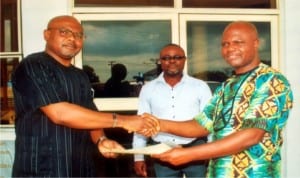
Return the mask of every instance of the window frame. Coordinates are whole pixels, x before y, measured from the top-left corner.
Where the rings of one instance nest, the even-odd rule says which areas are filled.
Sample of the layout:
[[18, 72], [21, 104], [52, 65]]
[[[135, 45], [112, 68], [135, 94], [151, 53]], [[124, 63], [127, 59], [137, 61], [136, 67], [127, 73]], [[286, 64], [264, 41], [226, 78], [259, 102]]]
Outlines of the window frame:
[[[173, 43], [179, 43], [179, 38], [178, 23], [177, 16], [173, 14], [149, 13], [132, 13], [128, 14], [116, 13], [111, 13], [109, 14], [74, 14], [75, 19], [76, 18], [81, 22], [85, 20], [92, 21], [98, 21], [96, 20], [103, 21], [124, 21], [131, 20], [129, 21], [139, 20], [137, 21], [146, 20], [144, 21], [151, 20], [171, 20], [171, 38]], [[102, 111], [133, 111], [137, 110], [138, 102], [138, 97], [127, 97], [125, 98], [94, 98], [94, 101], [98, 109]], [[83, 64], [82, 63], [82, 51], [80, 51], [78, 55], [75, 56], [74, 61], [74, 65], [77, 67], [82, 68]]]
[[16, 56], [21, 56], [22, 54], [22, 43], [21, 26], [21, 4], [20, 0], [18, 0], [16, 1], [17, 5], [16, 3], [17, 9], [17, 15], [16, 13], [17, 19], [17, 37], [18, 43], [17, 41], [18, 49], [17, 51], [8, 51], [0, 52], [1, 59], [2, 58]]
[[[238, 18], [234, 15], [228, 14], [230, 15], [209, 15], [203, 14], [205, 15], [189, 14], [183, 14], [179, 16], [180, 20], [180, 25], [181, 29], [180, 30], [179, 29], [181, 38], [180, 45], [185, 49], [183, 50], [187, 51], [187, 22], [191, 21], [202, 22], [229, 22], [238, 20], [254, 22], [268, 22], [270, 23], [270, 27], [271, 49], [271, 63], [272, 67], [279, 69], [281, 67], [279, 59], [280, 54], [279, 35], [278, 37], [279, 31], [278, 32], [279, 27], [278, 20], [279, 20], [277, 16], [254, 15], [241, 14]], [[186, 73], [187, 71], [188, 65], [187, 63], [185, 70]]]
[[[167, 7], [159, 7], [155, 8], [143, 7], [74, 7], [74, 0], [70, 0], [72, 5], [71, 10], [72, 15], [81, 21], [86, 19], [91, 20], [107, 19], [108, 20], [131, 20], [135, 19], [139, 20], [148, 19], [155, 16], [159, 16], [159, 20], [165, 16], [171, 15], [177, 25], [172, 26], [172, 42], [180, 44], [187, 51], [186, 32], [186, 26], [182, 24], [183, 18], [191, 17], [191, 19], [198, 16], [202, 20], [207, 19], [213, 21], [223, 20], [226, 21], [240, 20], [261, 21], [271, 21], [271, 39], [272, 43], [271, 50], [272, 57], [271, 62], [273, 67], [277, 68], [281, 67], [279, 58], [280, 54], [279, 25], [279, 12], [280, 5], [279, 0], [276, 0], [276, 9], [250, 9], [228, 8], [182, 8], [182, 0], [174, 0], [174, 7], [171, 8]], [[138, 102], [138, 97], [131, 97], [129, 98], [95, 98], [94, 100], [97, 107], [102, 111], [133, 111], [137, 110]], [[76, 56], [74, 61], [76, 66], [82, 68], [82, 63], [80, 57], [81, 53]], [[187, 72], [187, 64], [183, 72]], [[241, 15], [244, 18], [240, 19]]]
[[[9, 58], [17, 58], [19, 63], [22, 60], [23, 56], [22, 38], [21, 27], [21, 1], [19, 0], [16, 1], [17, 13], [16, 15], [17, 19], [17, 38], [16, 36], [18, 49], [17, 51], [6, 51], [0, 52], [0, 60], [5, 60]], [[3, 128], [10, 128], [14, 127], [14, 123], [5, 124], [1, 124], [0, 122], [0, 127]], [[13, 16], [12, 18], [14, 18]], [[4, 26], [3, 27], [4, 29]]]

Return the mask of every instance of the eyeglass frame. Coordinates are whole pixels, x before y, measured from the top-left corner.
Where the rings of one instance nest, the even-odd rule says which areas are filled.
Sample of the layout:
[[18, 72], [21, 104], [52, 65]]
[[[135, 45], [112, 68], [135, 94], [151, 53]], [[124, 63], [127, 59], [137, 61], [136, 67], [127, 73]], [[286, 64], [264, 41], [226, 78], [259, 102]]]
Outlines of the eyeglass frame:
[[164, 61], [168, 61], [172, 60], [179, 61], [187, 58], [185, 57], [187, 56], [181, 56], [177, 55], [171, 56], [167, 55], [165, 56], [161, 56], [160, 59]]
[[72, 36], [77, 40], [83, 40], [87, 37], [81, 32], [73, 32], [73, 31], [63, 27], [59, 28], [49, 28], [46, 30], [58, 30], [60, 35], [60, 36], [68, 38]]

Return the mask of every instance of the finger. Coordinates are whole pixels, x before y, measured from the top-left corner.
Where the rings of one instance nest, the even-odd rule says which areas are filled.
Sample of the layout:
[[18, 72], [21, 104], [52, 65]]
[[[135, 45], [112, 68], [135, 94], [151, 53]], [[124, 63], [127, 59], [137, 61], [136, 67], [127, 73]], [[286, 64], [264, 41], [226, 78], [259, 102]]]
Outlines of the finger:
[[145, 121], [146, 122], [143, 126], [144, 128], [149, 129], [154, 129], [158, 128], [159, 124], [156, 124], [158, 123], [153, 120], [149, 118], [146, 118]]
[[157, 134], [157, 131], [154, 129], [150, 129], [146, 131], [145, 134], [148, 138], [149, 137]]
[[157, 118], [152, 115], [146, 115], [146, 117], [145, 118], [149, 120], [155, 125], [159, 125], [159, 122]]
[[114, 148], [122, 150], [125, 150], [125, 148], [120, 144], [116, 142], [114, 142], [115, 146], [114, 144]]
[[137, 132], [137, 133], [142, 135], [146, 137], [152, 136], [150, 132], [151, 131], [147, 129], [143, 129]]
[[[159, 121], [154, 117], [148, 114], [144, 114], [140, 116], [142, 118], [140, 118], [141, 120], [139, 121], [142, 121], [140, 130], [137, 130], [137, 132], [144, 132], [141, 134], [145, 135], [146, 133], [147, 132], [142, 129], [147, 129], [149, 132], [151, 128], [152, 129], [157, 130], [154, 132], [158, 132], [159, 128], [160, 128], [159, 125]], [[150, 135], [148, 132], [147, 135]], [[154, 133], [150, 134], [153, 135], [153, 134]]]
[[155, 119], [154, 122], [154, 128], [158, 131], [160, 131], [160, 123], [158, 119]]

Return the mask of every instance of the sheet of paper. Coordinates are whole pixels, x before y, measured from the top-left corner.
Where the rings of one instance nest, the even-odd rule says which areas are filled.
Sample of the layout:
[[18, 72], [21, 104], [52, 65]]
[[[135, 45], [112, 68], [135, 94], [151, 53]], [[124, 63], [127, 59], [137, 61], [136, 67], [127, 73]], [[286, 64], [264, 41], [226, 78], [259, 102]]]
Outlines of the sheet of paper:
[[158, 144], [154, 145], [153, 145], [141, 148], [131, 149], [122, 150], [118, 149], [114, 149], [110, 150], [110, 152], [124, 154], [145, 154], [143, 155], [159, 154], [165, 152], [173, 148], [174, 147], [173, 145], [171, 146], [167, 144], [163, 143]]

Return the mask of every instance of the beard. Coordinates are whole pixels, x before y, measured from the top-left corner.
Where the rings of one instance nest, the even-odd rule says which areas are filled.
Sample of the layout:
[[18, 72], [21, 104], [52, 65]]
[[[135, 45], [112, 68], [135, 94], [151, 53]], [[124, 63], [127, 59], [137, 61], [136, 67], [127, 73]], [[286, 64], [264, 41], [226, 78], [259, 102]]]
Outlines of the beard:
[[167, 70], [163, 73], [166, 75], [171, 77], [180, 76], [182, 75], [182, 71], [178, 70]]
[[61, 56], [66, 59], [70, 59], [70, 60], [77, 55], [79, 51], [77, 50], [69, 50], [63, 49], [61, 52]]

